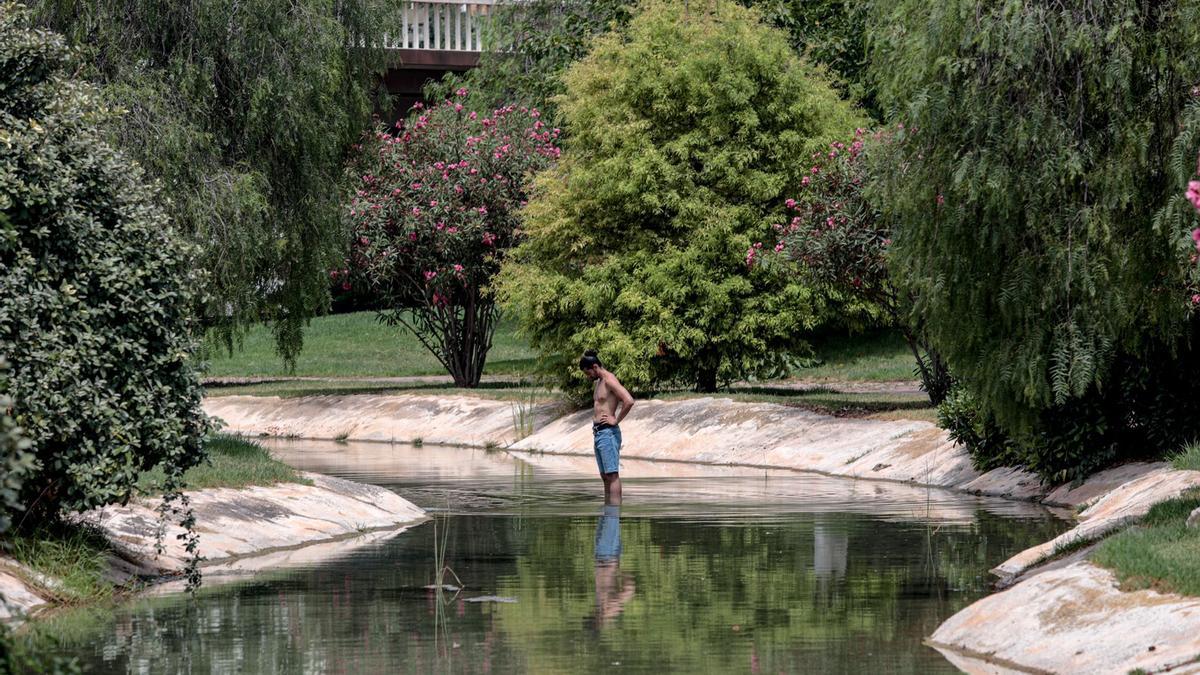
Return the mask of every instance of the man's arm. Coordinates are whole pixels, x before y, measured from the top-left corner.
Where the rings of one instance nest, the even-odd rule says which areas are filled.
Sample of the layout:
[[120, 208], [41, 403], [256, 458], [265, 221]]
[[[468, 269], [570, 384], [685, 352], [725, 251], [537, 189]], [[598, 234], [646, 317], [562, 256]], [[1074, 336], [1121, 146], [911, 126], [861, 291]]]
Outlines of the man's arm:
[[635, 402], [633, 397], [612, 373], [606, 372], [604, 376], [606, 385], [611, 393], [616, 396], [620, 404], [614, 424], [619, 424], [627, 415], [633, 406]]

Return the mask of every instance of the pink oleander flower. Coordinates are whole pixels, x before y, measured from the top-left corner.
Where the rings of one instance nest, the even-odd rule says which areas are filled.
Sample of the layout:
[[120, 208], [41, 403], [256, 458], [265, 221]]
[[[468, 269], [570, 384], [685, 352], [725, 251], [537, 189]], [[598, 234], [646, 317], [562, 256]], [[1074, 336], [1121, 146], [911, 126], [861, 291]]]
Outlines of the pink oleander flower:
[[940, 206], [944, 204], [944, 196], [940, 194], [939, 193], [936, 197], [936, 203]]
[[437, 277], [437, 271], [424, 271], [424, 278], [427, 283]]
[[811, 182], [809, 177], [806, 176], [802, 178], [801, 183], [804, 186], [808, 186]]
[[1191, 303], [1194, 305], [1200, 305], [1200, 294], [1194, 294], [1191, 298]]
[[454, 264], [453, 268], [455, 272], [460, 274], [462, 273], [464, 269], [462, 265], [460, 264]]
[[1190, 203], [1198, 210], [1200, 210], [1200, 180], [1192, 180], [1188, 184], [1186, 195]]
[[796, 204], [796, 200], [794, 199], [790, 199], [790, 198], [785, 201], [786, 208], [795, 208]]

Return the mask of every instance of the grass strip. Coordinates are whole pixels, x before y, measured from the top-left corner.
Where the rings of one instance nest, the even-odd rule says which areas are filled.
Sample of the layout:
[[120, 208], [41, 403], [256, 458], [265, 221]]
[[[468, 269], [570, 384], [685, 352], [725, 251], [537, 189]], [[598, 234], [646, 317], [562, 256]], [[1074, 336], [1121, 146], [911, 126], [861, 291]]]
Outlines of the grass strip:
[[1200, 442], [1194, 442], [1189, 444], [1176, 454], [1170, 458], [1171, 463], [1176, 469], [1185, 470], [1193, 470], [1200, 471]]
[[1190, 491], [1183, 496], [1155, 505], [1138, 524], [1110, 537], [1100, 544], [1092, 556], [1092, 561], [1113, 571], [1126, 590], [1150, 589], [1200, 597], [1200, 528], [1187, 528], [1186, 520], [1193, 510], [1200, 507], [1200, 491]]
[[103, 600], [113, 595], [114, 587], [106, 575], [109, 569], [110, 547], [102, 534], [92, 526], [55, 521], [25, 532], [11, 534], [6, 541], [7, 552], [14, 559], [47, 579], [30, 578], [26, 580], [60, 603], [70, 605]]
[[[267, 450], [260, 445], [235, 436], [216, 434], [207, 439], [208, 460], [189, 470], [184, 475], [185, 489], [228, 488], [271, 485], [281, 483], [298, 483], [311, 485], [311, 481], [304, 478], [291, 467], [273, 458]], [[138, 490], [147, 495], [161, 494], [165, 474], [157, 468], [142, 475], [137, 485]]]
[[867, 382], [908, 381], [916, 379], [914, 358], [902, 336], [894, 329], [880, 329], [861, 333], [832, 332], [809, 339], [815, 355], [807, 367], [798, 368], [792, 373], [793, 377], [812, 380], [853, 381]]

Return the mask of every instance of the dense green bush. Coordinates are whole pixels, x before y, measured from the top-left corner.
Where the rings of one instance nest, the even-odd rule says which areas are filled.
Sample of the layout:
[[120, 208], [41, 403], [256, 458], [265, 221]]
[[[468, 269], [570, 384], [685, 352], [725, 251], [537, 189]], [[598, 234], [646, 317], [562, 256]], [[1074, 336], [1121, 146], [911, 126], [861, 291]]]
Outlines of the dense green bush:
[[39, 517], [127, 500], [140, 473], [159, 464], [173, 480], [202, 458], [201, 440], [208, 424], [199, 406], [201, 393], [193, 362], [192, 313], [195, 301], [192, 250], [180, 240], [136, 166], [105, 142], [102, 129], [108, 118], [93, 89], [71, 78], [75, 66], [61, 36], [30, 28], [28, 14], [17, 5], [0, 6], [0, 352], [12, 366], [7, 391], [14, 401], [11, 415], [28, 436], [37, 465], [25, 478], [17, 501]]
[[[7, 364], [0, 358], [0, 536], [12, 526], [13, 515], [21, 511], [20, 491], [23, 480], [35, 467], [34, 456], [29, 452], [30, 442], [24, 436], [11, 415], [12, 409], [12, 400], [6, 393], [8, 389]], [[4, 216], [0, 216], [1, 223]]]
[[748, 266], [744, 256], [748, 245], [764, 238], [784, 215], [784, 199], [811, 169], [810, 156], [857, 127], [862, 119], [834, 92], [821, 72], [795, 55], [784, 34], [763, 24], [755, 11], [721, 0], [709, 3], [646, 2], [624, 30], [597, 38], [592, 52], [565, 74], [566, 94], [558, 101], [567, 143], [559, 165], [539, 177], [525, 213], [526, 237], [501, 275], [501, 292], [523, 327], [559, 375], [572, 377], [571, 363], [585, 348], [594, 347], [627, 385], [643, 388], [659, 383], [680, 382], [711, 392], [719, 383], [779, 371], [803, 334], [826, 318], [830, 301], [783, 271]]
[[109, 106], [128, 111], [114, 124], [116, 144], [162, 186], [161, 203], [181, 233], [200, 247], [196, 264], [207, 273], [201, 320], [229, 346], [247, 325], [264, 320], [272, 324], [281, 354], [289, 360], [301, 349], [303, 322], [329, 305], [329, 271], [342, 261], [346, 238], [340, 224], [346, 154], [367, 127], [379, 98], [379, 84], [386, 57], [382, 49], [371, 49], [397, 24], [394, 13], [401, 5], [387, 0], [297, 1], [255, 0], [198, 2], [174, 0], [35, 0], [30, 3], [40, 24], [62, 33], [82, 51], [81, 74], [100, 85], [100, 95]]
[[[883, 107], [910, 129], [873, 189], [896, 230], [888, 267], [899, 284], [913, 294], [932, 341], [977, 406], [977, 413], [1021, 447], [1022, 463], [1058, 480], [1151, 446], [1173, 450], [1196, 426], [1174, 414], [1192, 393], [1173, 382], [1177, 373], [1197, 374], [1197, 361], [1185, 349], [1197, 334], [1190, 320], [1194, 267], [1188, 263], [1192, 217], [1183, 192], [1197, 153], [1197, 102], [1192, 88], [1200, 78], [1200, 7], [1194, 3], [1125, 1], [1057, 3], [902, 0], [877, 16], [871, 28], [871, 65]], [[1171, 423], [1166, 429], [1150, 429], [1148, 419]]]

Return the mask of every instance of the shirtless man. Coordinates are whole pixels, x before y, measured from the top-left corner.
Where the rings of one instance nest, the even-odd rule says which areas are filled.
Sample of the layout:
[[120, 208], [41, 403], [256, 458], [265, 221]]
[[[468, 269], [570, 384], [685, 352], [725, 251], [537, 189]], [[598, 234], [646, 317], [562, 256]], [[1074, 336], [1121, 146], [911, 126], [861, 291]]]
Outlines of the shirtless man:
[[602, 366], [596, 351], [587, 350], [578, 365], [594, 383], [593, 431], [595, 455], [605, 490], [605, 504], [617, 505], [621, 504], [621, 486], [619, 478], [619, 453], [622, 441], [619, 425], [634, 405], [634, 399], [613, 374]]

